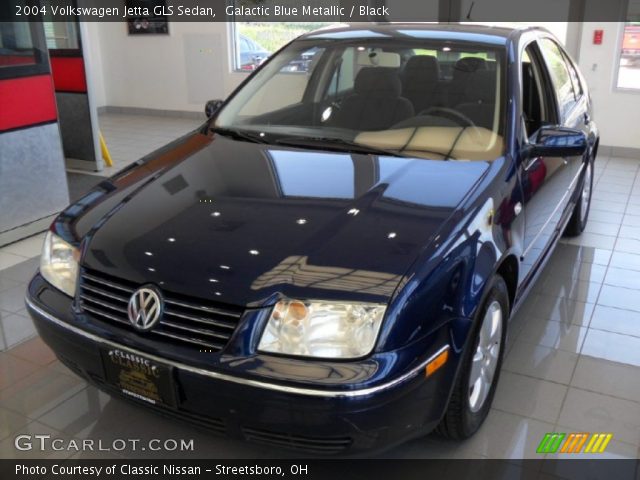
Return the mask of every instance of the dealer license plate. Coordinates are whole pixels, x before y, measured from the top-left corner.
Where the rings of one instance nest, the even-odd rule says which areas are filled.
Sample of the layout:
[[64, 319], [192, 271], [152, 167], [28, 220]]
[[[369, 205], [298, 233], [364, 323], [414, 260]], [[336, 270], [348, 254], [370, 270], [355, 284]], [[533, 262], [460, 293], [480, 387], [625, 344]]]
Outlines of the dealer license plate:
[[136, 354], [123, 350], [113, 348], [101, 350], [102, 360], [107, 381], [119, 389], [125, 394], [155, 405], [176, 407], [176, 398], [172, 367], [168, 365], [149, 359], [144, 356]]

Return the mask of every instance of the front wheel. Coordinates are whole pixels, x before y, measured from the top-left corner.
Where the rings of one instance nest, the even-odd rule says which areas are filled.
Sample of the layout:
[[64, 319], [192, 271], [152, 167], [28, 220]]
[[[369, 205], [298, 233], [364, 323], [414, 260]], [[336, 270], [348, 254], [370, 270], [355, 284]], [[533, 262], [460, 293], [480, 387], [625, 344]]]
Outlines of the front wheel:
[[590, 160], [586, 163], [584, 177], [579, 199], [574, 208], [574, 210], [564, 233], [567, 236], [572, 237], [579, 236], [584, 230], [587, 223], [590, 206], [593, 187], [593, 160]]
[[502, 277], [497, 275], [492, 278], [487, 297], [478, 313], [471, 334], [470, 343], [463, 356], [461, 368], [446, 411], [437, 431], [445, 437], [456, 440], [468, 438], [478, 430], [488, 415], [496, 388], [502, 363], [509, 312], [509, 300], [507, 287]]

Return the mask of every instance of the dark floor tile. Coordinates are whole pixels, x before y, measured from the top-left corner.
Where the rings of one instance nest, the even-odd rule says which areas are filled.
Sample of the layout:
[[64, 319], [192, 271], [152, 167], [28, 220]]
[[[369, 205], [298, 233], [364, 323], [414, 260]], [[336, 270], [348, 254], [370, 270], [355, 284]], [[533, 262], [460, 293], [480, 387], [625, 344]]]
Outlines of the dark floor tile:
[[40, 257], [35, 257], [3, 270], [0, 273], [0, 277], [6, 278], [24, 283], [28, 282], [33, 276], [36, 271], [39, 267]]
[[0, 319], [0, 339], [4, 345], [2, 350], [7, 350], [27, 340], [34, 338], [38, 334], [31, 318], [17, 314], [11, 314], [6, 316], [3, 315]]
[[25, 304], [24, 300], [26, 292], [26, 286], [22, 284], [11, 288], [0, 293], [0, 309], [8, 312], [15, 313], [25, 308]]
[[56, 361], [56, 357], [52, 350], [45, 344], [39, 336], [36, 337], [19, 344], [10, 349], [7, 353], [16, 357], [27, 360], [42, 366], [46, 366], [51, 364]]

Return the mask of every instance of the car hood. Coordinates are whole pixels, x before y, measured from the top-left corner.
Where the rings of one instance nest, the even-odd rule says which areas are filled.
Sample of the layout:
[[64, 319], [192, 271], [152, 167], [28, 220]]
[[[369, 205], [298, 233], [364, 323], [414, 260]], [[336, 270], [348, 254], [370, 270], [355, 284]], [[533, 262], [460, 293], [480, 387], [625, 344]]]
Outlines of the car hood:
[[169, 291], [236, 305], [256, 307], [273, 303], [281, 295], [297, 298], [374, 301], [387, 302], [409, 266], [488, 168], [488, 162], [451, 162], [275, 147], [216, 136], [201, 149], [172, 164], [118, 203], [87, 236], [82, 263], [85, 267], [141, 284], [150, 283]]

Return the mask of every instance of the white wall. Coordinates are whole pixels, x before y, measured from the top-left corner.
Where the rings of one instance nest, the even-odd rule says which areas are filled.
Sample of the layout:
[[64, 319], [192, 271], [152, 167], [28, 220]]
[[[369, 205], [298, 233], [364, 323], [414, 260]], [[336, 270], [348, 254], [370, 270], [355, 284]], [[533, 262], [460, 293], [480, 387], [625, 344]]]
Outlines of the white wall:
[[85, 50], [88, 54], [85, 59], [85, 66], [89, 79], [90, 92], [94, 101], [97, 106], [103, 106], [107, 104], [106, 102], [101, 45], [99, 36], [98, 23], [87, 22], [81, 30], [82, 40]]
[[[622, 30], [624, 24], [611, 22], [597, 23], [585, 22], [582, 27], [582, 36], [580, 45], [579, 64], [590, 88], [594, 105], [594, 118], [600, 130], [602, 145], [632, 148], [640, 148], [640, 89], [636, 93], [616, 89], [615, 84]], [[604, 30], [603, 41], [602, 45], [593, 45], [593, 32], [597, 29]]]
[[[118, 106], [202, 112], [204, 104], [203, 99], [224, 98], [245, 78], [247, 74], [232, 72], [229, 40], [230, 36], [228, 24], [220, 22], [174, 22], [169, 25], [170, 35], [131, 36], [127, 34], [125, 23], [113, 22], [89, 23], [89, 41], [97, 51], [92, 63], [101, 65], [94, 78], [97, 106]], [[194, 54], [189, 55], [187, 50], [193, 46], [193, 39], [204, 39], [207, 35], [211, 40], [210, 45], [204, 45], [199, 56], [200, 65], [194, 65]], [[194, 78], [197, 73], [202, 66], [200, 78]], [[210, 75], [212, 68], [217, 74]]]

